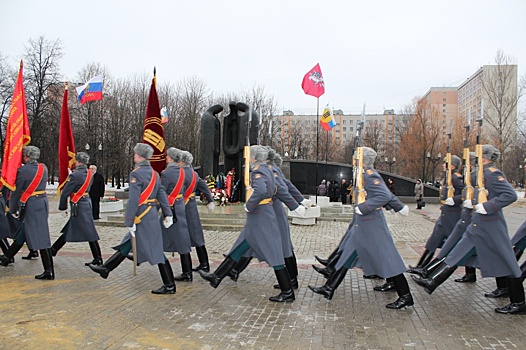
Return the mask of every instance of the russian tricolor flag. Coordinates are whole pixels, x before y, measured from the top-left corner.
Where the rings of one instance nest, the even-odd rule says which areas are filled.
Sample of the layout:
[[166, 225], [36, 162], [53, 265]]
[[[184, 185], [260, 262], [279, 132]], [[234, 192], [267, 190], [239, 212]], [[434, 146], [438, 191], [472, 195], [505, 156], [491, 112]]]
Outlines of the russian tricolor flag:
[[92, 78], [85, 84], [81, 86], [76, 88], [78, 96], [78, 100], [82, 105], [86, 102], [91, 101], [102, 100], [102, 81], [103, 83], [102, 75], [99, 75]]

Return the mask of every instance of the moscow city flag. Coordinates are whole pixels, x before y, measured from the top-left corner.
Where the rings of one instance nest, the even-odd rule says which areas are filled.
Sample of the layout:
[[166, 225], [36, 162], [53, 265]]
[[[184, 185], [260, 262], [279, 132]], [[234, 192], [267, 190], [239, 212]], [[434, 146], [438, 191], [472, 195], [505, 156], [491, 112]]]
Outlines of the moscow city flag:
[[321, 70], [319, 64], [316, 64], [309, 72], [305, 74], [302, 83], [302, 88], [305, 94], [313, 96], [318, 98], [325, 93], [324, 81]]
[[18, 75], [14, 90], [9, 113], [4, 144], [4, 149], [2, 165], [2, 175], [0, 179], [1, 183], [7, 187], [13, 192], [16, 187], [16, 179], [17, 171], [22, 163], [22, 151], [23, 147], [29, 144], [31, 140], [23, 82], [23, 62], [21, 61]]

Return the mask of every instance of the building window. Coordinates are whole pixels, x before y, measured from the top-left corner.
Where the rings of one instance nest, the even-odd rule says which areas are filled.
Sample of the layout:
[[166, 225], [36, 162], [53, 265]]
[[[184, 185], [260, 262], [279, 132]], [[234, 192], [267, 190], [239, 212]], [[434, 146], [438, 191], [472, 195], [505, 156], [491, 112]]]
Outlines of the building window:
[[346, 123], [346, 120], [343, 120], [343, 125], [347, 124]]
[[443, 113], [447, 112], [446, 111], [446, 109], [443, 109]]
[[443, 98], [443, 102], [446, 102], [446, 98]]
[[353, 127], [350, 127], [350, 131], [352, 132], [353, 131]]
[[346, 131], [346, 127], [343, 127], [343, 131]]

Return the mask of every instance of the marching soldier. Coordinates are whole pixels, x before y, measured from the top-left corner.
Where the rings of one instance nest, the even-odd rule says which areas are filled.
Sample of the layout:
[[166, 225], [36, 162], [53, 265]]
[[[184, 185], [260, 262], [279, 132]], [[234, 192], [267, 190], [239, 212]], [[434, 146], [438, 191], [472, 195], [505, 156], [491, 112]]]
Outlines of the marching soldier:
[[136, 250], [135, 255], [139, 264], [148, 261], [151, 265], [157, 264], [163, 281], [163, 287], [152, 291], [153, 294], [174, 294], [176, 290], [173, 274], [170, 264], [163, 252], [163, 245], [161, 228], [158, 217], [157, 205], [160, 205], [165, 217], [163, 223], [166, 228], [170, 227], [173, 222], [172, 212], [168, 204], [166, 194], [163, 188], [158, 174], [151, 166], [149, 161], [153, 154], [152, 147], [144, 143], [138, 143], [134, 148], [134, 155], [135, 169], [130, 173], [129, 184], [129, 199], [127, 203], [124, 222], [129, 231], [118, 246], [113, 248], [118, 251], [110, 257], [102, 266], [89, 264], [90, 269], [99, 274], [102, 278], [106, 279], [111, 271], [115, 269], [127, 256], [132, 248], [132, 239], [136, 239]]
[[355, 220], [341, 250], [341, 256], [335, 266], [336, 271], [331, 275], [325, 285], [321, 287], [308, 287], [314, 292], [322, 295], [327, 299], [331, 300], [336, 289], [340, 285], [349, 269], [357, 265], [359, 257], [359, 264], [363, 269], [365, 275], [377, 275], [393, 283], [399, 297], [396, 301], [385, 306], [391, 309], [400, 309], [414, 304], [407, 280], [403, 274], [406, 270], [404, 262], [396, 248], [383, 214], [382, 207], [389, 203], [392, 195], [382, 179], [373, 166], [377, 154], [372, 148], [362, 147], [363, 151], [364, 177], [364, 189], [367, 194], [366, 201], [355, 206]]
[[178, 252], [180, 256], [182, 274], [173, 278], [177, 281], [193, 281], [192, 268], [192, 262], [190, 254], [191, 250], [191, 244], [185, 212], [185, 205], [183, 196], [186, 189], [184, 186], [185, 179], [184, 170], [178, 164], [183, 159], [183, 152], [176, 148], [172, 147], [167, 150], [167, 167], [161, 174], [161, 178], [162, 184], [168, 196], [168, 202], [174, 215], [174, 224], [168, 228], [162, 227], [164, 252]]
[[[434, 227], [433, 231], [426, 244], [426, 248], [417, 265], [409, 268], [409, 272], [412, 272], [414, 268], [421, 268], [427, 265], [433, 258], [436, 249], [441, 247], [452, 231], [461, 216], [462, 192], [464, 188], [464, 184], [463, 177], [459, 170], [461, 163], [461, 159], [455, 155], [451, 155], [452, 177], [452, 184], [454, 189], [454, 193], [453, 197], [448, 197], [448, 188], [445, 182], [442, 187], [441, 199], [443, 204], [441, 207], [441, 214]], [[468, 276], [469, 281], [474, 281], [474, 274]], [[445, 172], [447, 164], [444, 158], [443, 168]], [[467, 280], [460, 282], [468, 282]]]
[[[521, 278], [521, 272], [509, 238], [507, 228], [502, 209], [517, 200], [516, 193], [501, 171], [495, 167], [494, 163], [500, 155], [500, 151], [492, 145], [487, 144], [482, 146], [482, 163], [484, 171], [484, 188], [475, 191], [472, 221], [463, 237], [447, 257], [427, 279], [415, 279], [415, 282], [423, 287], [429, 295], [450, 276], [458, 266], [473, 259], [476, 254], [476, 262], [483, 277], [505, 277], [507, 286], [509, 291], [510, 303], [503, 307], [494, 309], [497, 313], [510, 314], [526, 314], [526, 307], [524, 291]], [[478, 194], [480, 190], [487, 191], [487, 201], [478, 203]]]
[[178, 164], [182, 167], [184, 171], [185, 181], [184, 185], [186, 189], [183, 198], [186, 205], [185, 207], [186, 219], [192, 247], [195, 247], [199, 262], [198, 267], [191, 269], [194, 271], [202, 270], [209, 273], [209, 263], [202, 226], [200, 220], [195, 197], [195, 191], [197, 190], [204, 194], [208, 202], [207, 207], [209, 211], [213, 211], [215, 207], [214, 199], [209, 188], [204, 180], [202, 180], [192, 167], [193, 157], [189, 152], [183, 150], [183, 156], [181, 160]]
[[215, 289], [246, 252], [251, 250], [255, 257], [262, 261], [266, 261], [274, 270], [281, 290], [281, 294], [268, 298], [274, 302], [291, 302], [295, 300], [294, 292], [288, 272], [284, 265], [284, 258], [280, 235], [273, 206], [274, 204], [272, 198], [276, 189], [275, 177], [267, 165], [268, 151], [266, 147], [255, 145], [250, 147], [251, 175], [251, 185], [253, 193], [244, 205], [247, 212], [247, 219], [244, 227], [226, 258], [213, 273], [205, 273], [202, 269], [198, 271], [201, 276], [211, 284]]
[[18, 230], [14, 241], [9, 248], [5, 255], [0, 255], [0, 263], [6, 267], [14, 256], [21, 248], [26, 241], [30, 250], [40, 250], [41, 259], [44, 269], [43, 273], [35, 276], [36, 279], [51, 280], [55, 279], [52, 255], [50, 248], [51, 244], [48, 225], [49, 205], [45, 189], [47, 181], [48, 173], [47, 167], [43, 164], [38, 162], [40, 154], [39, 148], [32, 146], [27, 146], [23, 148], [23, 161], [25, 164], [18, 169], [16, 181], [16, 190], [12, 192], [9, 204], [9, 212], [15, 216], [18, 216], [23, 223]]
[[89, 155], [84, 152], [78, 152], [75, 156], [75, 169], [69, 176], [65, 186], [60, 195], [59, 205], [58, 209], [67, 215], [68, 201], [68, 197], [70, 204], [70, 216], [68, 221], [61, 231], [62, 235], [53, 244], [51, 248], [54, 257], [66, 242], [89, 242], [90, 249], [93, 257], [93, 261], [85, 263], [86, 267], [91, 264], [96, 265], [103, 265], [101, 250], [99, 244], [99, 236], [95, 227], [92, 211], [92, 204], [89, 195], [90, 188], [93, 182], [93, 173], [86, 167], [89, 160]]

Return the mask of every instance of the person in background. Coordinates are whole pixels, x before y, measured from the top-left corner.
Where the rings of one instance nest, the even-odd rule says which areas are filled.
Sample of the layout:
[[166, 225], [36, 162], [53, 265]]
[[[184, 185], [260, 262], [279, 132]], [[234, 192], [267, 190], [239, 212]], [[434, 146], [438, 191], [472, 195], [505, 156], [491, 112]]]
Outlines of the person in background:
[[317, 192], [318, 196], [325, 196], [327, 193], [326, 181], [327, 180], [323, 179], [318, 187], [318, 191]]
[[101, 174], [97, 172], [97, 166], [93, 165], [89, 165], [89, 170], [93, 177], [93, 181], [89, 193], [92, 203], [92, 214], [94, 220], [100, 220], [100, 200], [104, 197], [105, 189], [105, 183], [104, 178]]
[[417, 208], [415, 209], [422, 209], [422, 203], [424, 196], [424, 187], [422, 182], [421, 179], [418, 179], [416, 184], [415, 187], [414, 194], [415, 192], [415, 199], [417, 203]]
[[348, 190], [347, 189], [348, 186], [345, 179], [342, 179], [341, 186], [341, 201], [343, 205], [346, 205], [347, 203]]
[[[388, 181], [387, 185], [389, 190], [395, 195], [396, 195], [394, 180], [391, 178], [389, 178]], [[422, 193], [423, 195], [423, 192]]]

